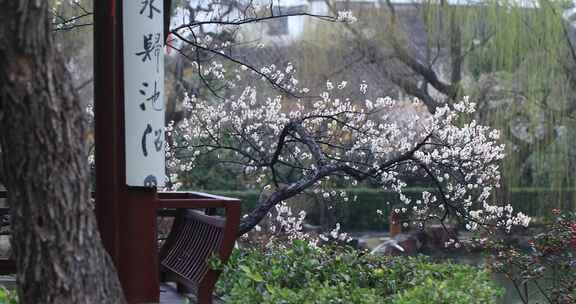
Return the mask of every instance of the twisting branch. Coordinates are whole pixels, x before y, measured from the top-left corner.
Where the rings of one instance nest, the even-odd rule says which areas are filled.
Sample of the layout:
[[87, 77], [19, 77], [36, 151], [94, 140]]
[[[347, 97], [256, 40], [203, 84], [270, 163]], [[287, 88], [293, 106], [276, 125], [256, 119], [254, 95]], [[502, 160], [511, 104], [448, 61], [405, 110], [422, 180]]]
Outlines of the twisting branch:
[[256, 68], [240, 60], [221, 52], [217, 51], [213, 49], [202, 46], [198, 43], [192, 41], [184, 37], [176, 32], [172, 33], [181, 40], [196, 48], [203, 51], [214, 54], [232, 62], [245, 67], [254, 72], [268, 81], [272, 85], [284, 93], [292, 97], [297, 98], [302, 98], [302, 97], [288, 90], [278, 83], [268, 75], [260, 71]]
[[170, 33], [175, 33], [183, 29], [189, 29], [200, 26], [205, 25], [215, 25], [238, 26], [253, 23], [263, 22], [275, 19], [282, 19], [292, 17], [303, 16], [308, 17], [317, 18], [324, 21], [333, 22], [338, 22], [339, 20], [333, 16], [312, 14], [303, 12], [298, 13], [293, 13], [277, 15], [273, 15], [264, 17], [247, 18], [235, 21], [212, 20], [204, 21], [195, 21], [185, 24], [180, 25], [170, 30]]
[[239, 230], [238, 235], [242, 235], [248, 232], [262, 220], [269, 212], [272, 208], [281, 202], [291, 198], [309, 188], [324, 177], [328, 176], [341, 169], [340, 167], [333, 165], [328, 165], [313, 171], [315, 172], [297, 182], [291, 183], [290, 185], [276, 189], [271, 195], [266, 198], [261, 198], [258, 202], [256, 208], [248, 214], [248, 216], [242, 219]]
[[57, 21], [52, 23], [53, 31], [67, 31], [72, 30], [83, 27], [92, 26], [93, 24], [91, 20], [94, 14], [90, 11], [86, 9], [83, 5], [74, 1], [70, 3], [74, 8], [74, 13], [77, 13], [71, 17], [67, 17], [59, 13], [55, 7], [51, 12]]
[[[75, 16], [67, 19], [62, 16], [58, 14], [54, 13], [57, 18], [61, 20], [61, 22], [53, 23], [53, 28], [54, 26], [55, 30], [59, 30], [64, 27], [72, 23], [71, 27], [77, 25], [73, 24], [75, 23], [80, 19], [87, 17], [92, 17], [94, 13], [88, 12], [87, 12], [80, 15]], [[92, 25], [92, 23], [89, 24]]]
[[[449, 98], [454, 99], [458, 96], [458, 89], [451, 85], [441, 81], [435, 71], [425, 64], [422, 63], [414, 57], [410, 55], [408, 51], [400, 43], [395, 35], [391, 33], [388, 37], [398, 59], [424, 78], [426, 82], [433, 86], [434, 88], [448, 96]], [[393, 5], [390, 0], [386, 0], [386, 4], [391, 12], [391, 19], [390, 26], [394, 29], [397, 25], [397, 19], [396, 12]]]
[[291, 126], [299, 136], [299, 138], [302, 142], [302, 143], [306, 145], [311, 152], [317, 166], [320, 167], [324, 166], [326, 162], [326, 157], [324, 152], [318, 143], [314, 139], [313, 137], [308, 134], [308, 133], [301, 124], [299, 120], [294, 122], [291, 122]]

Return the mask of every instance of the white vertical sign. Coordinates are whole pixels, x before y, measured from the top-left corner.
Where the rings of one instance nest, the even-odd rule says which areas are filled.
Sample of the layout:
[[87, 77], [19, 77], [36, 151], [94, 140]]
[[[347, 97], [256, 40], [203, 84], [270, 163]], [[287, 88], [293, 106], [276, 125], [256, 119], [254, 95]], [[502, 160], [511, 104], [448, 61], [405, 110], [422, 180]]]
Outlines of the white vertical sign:
[[123, 20], [124, 98], [126, 169], [126, 184], [130, 186], [163, 186], [165, 177], [164, 128], [164, 99], [163, 14], [163, 0], [123, 0]]

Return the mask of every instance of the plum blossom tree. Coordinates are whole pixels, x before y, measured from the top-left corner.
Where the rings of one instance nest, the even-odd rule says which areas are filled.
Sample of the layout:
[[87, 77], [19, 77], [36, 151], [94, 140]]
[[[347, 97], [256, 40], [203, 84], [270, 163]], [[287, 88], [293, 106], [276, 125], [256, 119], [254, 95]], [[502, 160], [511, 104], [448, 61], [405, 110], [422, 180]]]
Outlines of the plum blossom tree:
[[[488, 199], [492, 191], [499, 186], [500, 178], [499, 163], [504, 157], [504, 146], [498, 142], [499, 132], [474, 121], [464, 122], [463, 117], [474, 112], [475, 104], [465, 98], [451, 107], [445, 105], [437, 108], [434, 114], [417, 112], [407, 119], [398, 119], [397, 103], [389, 98], [369, 98], [367, 84], [362, 84], [359, 89], [365, 100], [359, 101], [346, 97], [351, 90], [345, 81], [336, 85], [328, 81], [326, 90], [315, 98], [285, 101], [282, 96], [260, 96], [256, 87], [247, 87], [240, 94], [216, 103], [193, 97], [187, 98], [184, 103], [189, 115], [178, 124], [169, 124], [168, 133], [172, 139], [168, 152], [172, 180], [176, 182], [178, 174], [194, 168], [196, 160], [203, 155], [212, 154], [222, 163], [241, 168], [244, 175], [252, 178], [268, 192], [261, 196], [256, 207], [241, 222], [240, 235], [250, 231], [277, 205], [309, 190], [328, 199], [349, 200], [345, 192], [331, 189], [329, 182], [335, 180], [353, 186], [361, 182], [368, 182], [396, 192], [405, 206], [394, 209], [398, 213], [410, 213], [415, 222], [422, 224], [432, 219], [443, 223], [452, 215], [466, 222], [468, 229], [475, 230], [480, 226], [493, 225], [507, 229], [514, 225], [528, 225], [530, 219], [521, 213], [515, 214], [510, 206], [492, 206]], [[435, 186], [433, 191], [424, 191], [420, 199], [410, 199], [403, 192], [410, 176], [419, 176]], [[264, 72], [288, 76], [294, 70], [290, 65], [285, 72], [273, 66]]]

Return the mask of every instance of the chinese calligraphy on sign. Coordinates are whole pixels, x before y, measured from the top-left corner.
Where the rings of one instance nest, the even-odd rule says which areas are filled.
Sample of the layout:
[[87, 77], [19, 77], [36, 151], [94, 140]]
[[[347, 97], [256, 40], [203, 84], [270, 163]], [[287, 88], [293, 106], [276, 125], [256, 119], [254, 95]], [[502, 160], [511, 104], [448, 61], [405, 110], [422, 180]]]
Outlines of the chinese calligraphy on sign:
[[[153, 110], [158, 111], [162, 111], [164, 110], [163, 99], [161, 98], [160, 93], [158, 90], [158, 84], [156, 80], [154, 83], [154, 87], [153, 91], [150, 96], [145, 98], [145, 99], [140, 105], [140, 107], [142, 111], [146, 111], [146, 101], [150, 101], [152, 105]], [[146, 96], [147, 94], [145, 90], [144, 89], [140, 89], [139, 91], [141, 95]], [[142, 85], [143, 88], [147, 88], [149, 86], [147, 82], [143, 82]]]
[[[143, 35], [143, 48], [140, 52], [134, 53], [142, 58], [142, 62], [151, 61], [155, 62], [156, 71], [159, 72], [159, 67], [160, 63], [159, 61], [162, 48], [161, 33], [150, 33]], [[154, 56], [154, 60], [152, 60], [152, 56]]]
[[163, 21], [163, 1], [157, 0], [132, 0], [123, 2], [123, 41], [125, 129], [126, 163], [126, 183], [130, 186], [156, 187], [164, 185], [165, 173], [164, 130], [164, 94]]
[[154, 18], [154, 14], [155, 12], [159, 14], [161, 14], [161, 10], [154, 6], [154, 1], [156, 0], [142, 0], [140, 6], [141, 4], [140, 15], [145, 14], [148, 18], [152, 19]]

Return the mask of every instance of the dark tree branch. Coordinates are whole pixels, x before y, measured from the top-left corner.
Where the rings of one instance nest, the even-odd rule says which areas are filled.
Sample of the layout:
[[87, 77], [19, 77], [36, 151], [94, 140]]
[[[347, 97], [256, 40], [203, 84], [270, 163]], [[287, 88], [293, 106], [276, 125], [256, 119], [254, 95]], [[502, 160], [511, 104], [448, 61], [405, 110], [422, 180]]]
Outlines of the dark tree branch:
[[179, 31], [183, 29], [189, 29], [194, 27], [198, 27], [204, 25], [215, 25], [238, 26], [253, 23], [263, 22], [275, 19], [279, 19], [298, 16], [304, 16], [321, 19], [321, 20], [331, 22], [338, 22], [338, 19], [332, 16], [324, 15], [319, 15], [302, 12], [300, 13], [293, 13], [278, 15], [274, 15], [263, 17], [248, 18], [235, 21], [212, 20], [206, 21], [196, 21], [181, 25], [170, 30], [170, 33], [174, 33]]
[[90, 77], [90, 78], [86, 80], [76, 87], [76, 90], [79, 91], [83, 89], [90, 84], [93, 83], [94, 79], [94, 77]]
[[312, 186], [324, 177], [328, 176], [343, 168], [333, 165], [326, 165], [313, 172], [313, 173], [297, 182], [292, 183], [289, 185], [278, 189], [269, 196], [260, 198], [255, 209], [249, 213], [247, 217], [243, 218], [240, 224], [238, 235], [242, 235], [248, 232], [262, 220], [274, 206], [302, 192]]
[[322, 167], [326, 162], [326, 157], [323, 150], [320, 146], [315, 140], [305, 129], [299, 122], [291, 122], [291, 127], [299, 136], [302, 143], [306, 145], [311, 152], [317, 166]]
[[[400, 43], [395, 35], [394, 30], [392, 30], [390, 35], [388, 37], [398, 59], [413, 70], [415, 72], [422, 76], [427, 82], [440, 92], [448, 96], [449, 98], [454, 99], [458, 96], [458, 89], [452, 84], [448, 84], [441, 81], [434, 70], [425, 64], [422, 63], [414, 57], [410, 55], [408, 51]], [[386, 0], [386, 3], [391, 13], [391, 20], [390, 25], [392, 29], [397, 28], [397, 19], [394, 7], [390, 0]]]
[[214, 54], [232, 62], [245, 67], [254, 72], [260, 76], [266, 79], [270, 84], [284, 93], [292, 97], [297, 98], [302, 98], [302, 97], [288, 90], [278, 83], [268, 75], [260, 71], [256, 68], [240, 60], [228, 55], [209, 48], [203, 46], [184, 37], [177, 32], [176, 31], [172, 31], [173, 34], [181, 40], [193, 46], [199, 50]]

